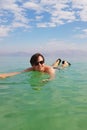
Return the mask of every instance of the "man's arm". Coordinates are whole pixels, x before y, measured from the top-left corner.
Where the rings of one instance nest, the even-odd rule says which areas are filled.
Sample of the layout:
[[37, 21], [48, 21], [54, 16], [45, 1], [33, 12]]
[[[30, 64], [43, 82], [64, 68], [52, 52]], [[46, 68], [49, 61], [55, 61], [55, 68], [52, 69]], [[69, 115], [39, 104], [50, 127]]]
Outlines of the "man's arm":
[[20, 74], [24, 72], [27, 72], [32, 71], [32, 67], [30, 68], [28, 68], [24, 70], [19, 72], [15, 72], [7, 73], [0, 74], [0, 78], [5, 78], [14, 76], [18, 74]]
[[22, 72], [10, 72], [12, 73], [8, 73], [0, 74], [0, 78], [5, 78], [14, 76], [21, 73]]
[[43, 80], [43, 82], [49, 81], [54, 79], [55, 77], [55, 70], [51, 67], [47, 67], [46, 69], [46, 73], [50, 74], [49, 75], [49, 78]]

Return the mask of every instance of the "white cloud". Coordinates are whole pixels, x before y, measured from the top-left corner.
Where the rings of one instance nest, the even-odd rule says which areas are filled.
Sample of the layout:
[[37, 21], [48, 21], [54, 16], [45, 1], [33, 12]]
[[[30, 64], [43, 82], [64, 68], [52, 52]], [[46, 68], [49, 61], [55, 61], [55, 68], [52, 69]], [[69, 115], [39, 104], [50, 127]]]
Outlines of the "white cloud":
[[77, 29], [76, 27], [74, 31], [79, 33], [77, 33], [77, 34], [72, 37], [76, 38], [83, 39], [87, 38], [87, 28], [83, 29], [79, 27], [77, 27]]
[[[79, 47], [77, 47], [78, 45], [79, 44], [72, 43], [68, 41], [59, 40], [55, 39], [51, 39], [46, 42], [44, 44], [35, 46], [35, 48], [32, 44], [28, 49], [27, 47], [27, 52], [28, 52], [30, 48], [30, 51], [34, 53], [36, 51], [37, 53], [39, 49], [39, 52], [48, 53], [54, 53], [60, 51], [67, 51], [74, 50]], [[24, 49], [23, 47], [23, 49], [22, 52]]]
[[0, 27], [0, 35], [1, 37], [8, 36], [9, 32], [11, 31], [11, 27], [7, 26], [9, 27], [1, 26]]
[[40, 15], [36, 16], [36, 20], [39, 21], [43, 19], [43, 16], [38, 16]]
[[37, 23], [37, 27], [44, 27], [42, 28], [49, 27], [55, 27], [56, 25], [57, 24], [50, 22], [52, 23]]
[[86, 21], [87, 23], [87, 0], [72, 0], [72, 5], [73, 9], [77, 9], [76, 14], [77, 12], [76, 16], [77, 15], [80, 17], [81, 21]]
[[79, 43], [79, 44], [75, 42], [76, 43], [67, 40], [67, 41], [60, 40], [54, 39], [50, 39], [51, 40], [46, 42], [48, 43], [44, 43], [46, 44], [41, 46], [41, 47], [42, 48], [36, 47], [40, 49], [40, 51], [46, 53], [46, 52], [50, 53], [54, 53], [60, 51], [66, 51], [66, 52], [74, 50], [82, 50], [87, 51], [86, 47], [87, 49], [87, 46], [85, 42], [83, 43]]
[[23, 27], [27, 29], [28, 28], [30, 27], [26, 25], [26, 24], [18, 22], [13, 22], [12, 27], [15, 28], [22, 27], [23, 29]]
[[87, 29], [83, 29], [83, 31], [86, 35], [87, 33]]
[[24, 7], [30, 9], [35, 10], [39, 10], [40, 9], [40, 5], [39, 7], [38, 3], [30, 2], [26, 2], [24, 5]]
[[45, 50], [47, 52], [54, 52], [60, 50], [68, 50], [72, 49], [72, 50], [76, 48], [76, 44], [72, 43], [69, 43], [69, 41], [65, 41], [67, 42], [54, 39], [51, 39], [51, 40], [47, 42], [45, 46], [42, 46], [43, 50]]
[[[5, 36], [11, 31], [12, 31], [16, 28], [28, 28], [32, 24], [32, 20], [34, 24], [32, 25], [39, 27], [53, 27], [61, 25], [69, 22], [78, 21], [87, 22], [87, 0], [39, 0], [32, 0], [28, 1], [22, 0], [0, 0], [0, 25], [3, 26], [4, 30], [5, 33], [1, 32], [2, 29], [0, 29], [0, 35], [2, 38], [2, 35]], [[32, 10], [32, 15], [28, 13]], [[30, 15], [31, 17], [31, 18], [29, 17]], [[48, 14], [48, 18], [47, 16]]]

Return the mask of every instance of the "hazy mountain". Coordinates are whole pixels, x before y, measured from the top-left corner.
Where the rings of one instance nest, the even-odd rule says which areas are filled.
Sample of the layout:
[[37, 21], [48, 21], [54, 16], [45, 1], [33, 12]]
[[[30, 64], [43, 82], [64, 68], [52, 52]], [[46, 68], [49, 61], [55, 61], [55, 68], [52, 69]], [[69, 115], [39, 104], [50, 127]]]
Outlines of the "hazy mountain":
[[[87, 55], [87, 51], [79, 50], [57, 50], [59, 51], [49, 52], [40, 52], [46, 56], [58, 56], [62, 57], [60, 56], [67, 57], [65, 56], [72, 57], [78, 57], [76, 56], [81, 57], [86, 57]], [[4, 52], [6, 53], [2, 52], [4, 53], [0, 53], [0, 56], [28, 56], [32, 55], [31, 51], [30, 53], [26, 52], [15, 52], [11, 53], [13, 52], [9, 53], [11, 52], [8, 53]]]

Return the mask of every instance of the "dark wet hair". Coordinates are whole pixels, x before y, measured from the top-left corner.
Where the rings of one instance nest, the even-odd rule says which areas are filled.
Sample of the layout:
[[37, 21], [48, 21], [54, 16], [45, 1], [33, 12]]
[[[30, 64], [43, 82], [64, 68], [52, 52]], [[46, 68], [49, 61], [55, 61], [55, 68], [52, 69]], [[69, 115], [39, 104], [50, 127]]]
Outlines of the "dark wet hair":
[[44, 56], [43, 55], [39, 53], [35, 53], [34, 56], [33, 54], [30, 60], [30, 62], [32, 66], [36, 64], [38, 60], [39, 55], [40, 56], [43, 58], [43, 62], [45, 62]]

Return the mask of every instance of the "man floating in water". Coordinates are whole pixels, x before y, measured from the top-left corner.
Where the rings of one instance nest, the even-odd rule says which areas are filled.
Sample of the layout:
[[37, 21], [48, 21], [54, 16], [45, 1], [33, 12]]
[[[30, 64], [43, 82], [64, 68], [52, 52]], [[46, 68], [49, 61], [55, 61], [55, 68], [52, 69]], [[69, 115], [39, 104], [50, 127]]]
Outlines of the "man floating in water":
[[45, 59], [43, 55], [39, 53], [37, 53], [33, 55], [30, 59], [30, 61], [31, 67], [28, 68], [22, 71], [18, 72], [14, 72], [8, 73], [0, 74], [0, 78], [5, 78], [14, 76], [18, 74], [25, 73], [23, 72], [37, 71], [41, 72], [46, 73], [49, 75], [49, 78], [44, 81], [48, 81], [54, 79], [55, 75], [55, 69], [59, 69], [67, 67], [71, 65], [70, 63], [66, 61], [62, 61], [62, 65], [60, 65], [61, 61], [61, 59], [60, 58], [56, 60], [52, 66], [45, 65]]
[[0, 74], [0, 78], [5, 78], [14, 76], [18, 74], [25, 73], [23, 72], [37, 71], [45, 73], [47, 73], [49, 76], [48, 80], [47, 78], [46, 81], [51, 80], [55, 77], [55, 71], [52, 66], [45, 65], [45, 59], [43, 55], [39, 53], [37, 53], [33, 55], [30, 59], [30, 61], [31, 67], [28, 68], [22, 71], [18, 72], [14, 72], [2, 74]]

